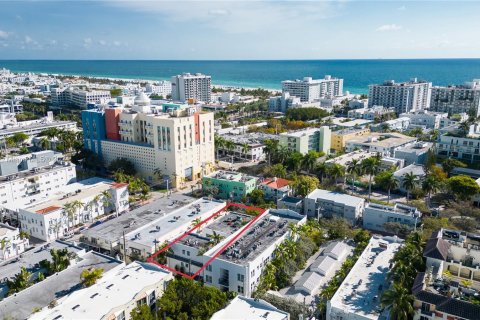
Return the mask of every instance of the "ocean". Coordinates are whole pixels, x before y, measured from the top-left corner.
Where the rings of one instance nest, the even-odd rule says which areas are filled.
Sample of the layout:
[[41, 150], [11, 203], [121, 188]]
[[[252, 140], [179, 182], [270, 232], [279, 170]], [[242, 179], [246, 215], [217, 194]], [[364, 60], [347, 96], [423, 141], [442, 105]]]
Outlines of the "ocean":
[[198, 72], [211, 75], [213, 84], [235, 86], [280, 89], [282, 80], [293, 79], [300, 79], [306, 76], [321, 78], [326, 74], [344, 79], [344, 90], [356, 93], [367, 93], [369, 84], [377, 83], [392, 79], [398, 82], [405, 81], [415, 77], [419, 79], [431, 81], [435, 85], [461, 84], [466, 81], [480, 78], [480, 59], [422, 59], [400, 60], [379, 60], [291, 60], [232, 61], [226, 60], [216, 61], [126, 60], [0, 60], [0, 68], [6, 68], [16, 72], [34, 72], [133, 79], [168, 80], [171, 76], [185, 72], [196, 73]]

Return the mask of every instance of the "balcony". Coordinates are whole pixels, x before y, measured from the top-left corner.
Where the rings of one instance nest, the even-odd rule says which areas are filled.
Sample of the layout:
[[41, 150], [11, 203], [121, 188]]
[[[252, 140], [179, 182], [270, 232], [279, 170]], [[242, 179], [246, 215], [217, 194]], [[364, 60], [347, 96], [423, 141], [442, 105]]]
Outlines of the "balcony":
[[219, 284], [226, 287], [229, 287], [229, 278], [227, 277], [223, 277], [219, 279]]
[[421, 309], [421, 314], [426, 316], [431, 317], [433, 318], [435, 315], [435, 313], [431, 311], [426, 311], [428, 310]]

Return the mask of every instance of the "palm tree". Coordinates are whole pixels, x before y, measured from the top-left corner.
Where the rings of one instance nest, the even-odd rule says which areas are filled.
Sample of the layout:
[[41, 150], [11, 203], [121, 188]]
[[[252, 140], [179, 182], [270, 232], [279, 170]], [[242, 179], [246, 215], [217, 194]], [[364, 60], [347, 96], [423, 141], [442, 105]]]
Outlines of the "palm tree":
[[392, 287], [384, 292], [381, 298], [381, 305], [389, 309], [390, 309], [390, 315], [391, 319], [400, 320], [407, 320], [413, 314], [414, 310], [412, 305], [414, 300], [413, 296], [410, 294], [410, 290], [398, 284], [394, 283]]
[[73, 224], [76, 208], [74, 208], [72, 203], [68, 202], [63, 205], [63, 214], [67, 219], [67, 229], [70, 230], [70, 222]]
[[324, 162], [317, 164], [315, 169], [320, 180], [320, 182], [323, 182], [323, 179], [327, 171], [327, 168]]
[[163, 178], [163, 174], [162, 170], [158, 167], [154, 169], [154, 174], [159, 180]]
[[225, 143], [225, 147], [228, 151], [229, 154], [232, 155], [232, 163], [233, 161], [233, 157], [232, 152], [235, 148], [235, 144], [234, 142], [230, 140], [226, 140]]
[[0, 241], [0, 248], [2, 251], [7, 248], [10, 247], [11, 243], [10, 239], [9, 239], [5, 237], [1, 240]]
[[274, 156], [277, 150], [278, 145], [278, 141], [277, 140], [267, 139], [269, 140], [265, 140], [264, 144], [265, 144], [264, 152], [266, 153], [268, 160], [268, 165], [270, 166], [271, 164], [271, 160], [273, 155]]
[[395, 177], [393, 173], [394, 172], [389, 171], [382, 182], [384, 188], [388, 190], [388, 198], [387, 203], [389, 203], [391, 195], [391, 190], [398, 188], [398, 182]]
[[42, 137], [39, 143], [41, 148], [44, 150], [45, 150], [49, 149], [50, 145], [50, 143], [47, 137]]
[[352, 178], [352, 194], [354, 189], [356, 177], [362, 175], [362, 168], [361, 163], [359, 159], [354, 159], [347, 163], [346, 171]]
[[225, 142], [226, 142], [224, 138], [218, 135], [215, 135], [214, 138], [214, 144], [216, 152], [217, 158], [218, 161], [219, 157], [219, 152], [220, 150], [225, 148]]
[[462, 135], [466, 137], [468, 135], [470, 128], [470, 123], [468, 121], [464, 121], [459, 124], [459, 128], [462, 133]]
[[213, 234], [211, 236], [211, 241], [213, 244], [214, 245], [218, 244], [224, 237], [214, 231], [213, 230]]
[[345, 167], [337, 163], [335, 163], [327, 167], [327, 172], [330, 177], [333, 181], [334, 185], [336, 183], [338, 178], [344, 176], [345, 176]]
[[8, 295], [14, 294], [12, 293], [17, 293], [31, 285], [30, 280], [32, 274], [23, 266], [22, 265], [21, 270], [18, 274], [17, 273], [12, 281], [7, 279]]
[[369, 201], [371, 197], [371, 192], [372, 180], [373, 176], [377, 174], [379, 170], [380, 166], [380, 161], [378, 156], [374, 156], [363, 160], [362, 163], [362, 167], [364, 172], [369, 175]]
[[51, 249], [50, 252], [52, 263], [51, 261], [49, 273], [53, 274], [54, 273], [59, 272], [67, 268], [70, 264], [70, 260], [68, 254], [69, 254], [68, 250], [66, 248], [62, 249]]
[[315, 152], [309, 152], [303, 157], [301, 166], [305, 171], [309, 172], [313, 171], [313, 169], [315, 165], [317, 160], [317, 156]]
[[417, 186], [418, 182], [417, 178], [413, 172], [408, 172], [403, 175], [402, 187], [406, 190], [407, 190], [407, 202], [409, 202], [409, 199], [411, 191]]
[[428, 205], [430, 205], [431, 198], [431, 194], [437, 192], [440, 186], [438, 180], [432, 175], [427, 175], [425, 179], [422, 183], [422, 188], [426, 193], [427, 191], [428, 201]]
[[[201, 219], [199, 218], [194, 219], [191, 223], [192, 227], [194, 228], [201, 223]], [[198, 229], [198, 232], [200, 232], [200, 226]]]
[[277, 159], [279, 163], [284, 163], [287, 159], [290, 156], [291, 152], [286, 146], [282, 145], [281, 144], [278, 148], [277, 153]]
[[243, 154], [244, 152], [245, 156], [245, 160], [247, 160], [247, 154], [249, 150], [249, 144], [247, 143], [242, 143], [241, 146], [241, 150]]
[[98, 279], [100, 279], [103, 275], [104, 269], [100, 268], [92, 268], [90, 269], [84, 269], [81, 274], [80, 278], [82, 282], [85, 287], [89, 287], [96, 283]]
[[81, 216], [80, 215], [79, 210], [84, 208], [84, 204], [83, 202], [79, 200], [76, 200], [72, 202], [72, 206], [76, 214], [75, 220], [80, 216], [82, 223], [84, 221], [83, 214]]

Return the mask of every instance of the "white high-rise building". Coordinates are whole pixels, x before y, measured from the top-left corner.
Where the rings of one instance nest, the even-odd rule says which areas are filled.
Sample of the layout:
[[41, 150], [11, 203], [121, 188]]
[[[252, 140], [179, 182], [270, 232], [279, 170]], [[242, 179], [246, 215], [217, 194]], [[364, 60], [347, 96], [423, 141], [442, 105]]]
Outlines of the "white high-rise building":
[[389, 108], [395, 108], [396, 113], [412, 112], [427, 109], [430, 104], [430, 92], [432, 84], [431, 82], [419, 81], [415, 78], [408, 82], [396, 83], [392, 80], [385, 81], [383, 84], [375, 84], [369, 85], [369, 90], [368, 101], [369, 107], [378, 106], [383, 106]]
[[438, 87], [433, 87], [431, 90], [430, 110], [440, 112], [447, 112], [450, 114], [471, 113], [476, 116], [480, 116], [480, 79], [476, 79], [470, 82], [467, 82], [463, 85], [458, 86]]
[[199, 73], [192, 74], [188, 73], [184, 73], [181, 75], [173, 76], [171, 79], [171, 85], [172, 99], [175, 101], [181, 101], [183, 102], [192, 99], [196, 101], [209, 102], [211, 101], [211, 76], [209, 76]]
[[292, 96], [299, 97], [302, 102], [311, 102], [319, 100], [321, 98], [329, 98], [343, 95], [343, 79], [333, 78], [329, 75], [325, 75], [324, 79], [313, 79], [310, 77], [304, 77], [303, 80], [287, 80], [282, 82], [282, 92], [284, 93], [288, 92]]

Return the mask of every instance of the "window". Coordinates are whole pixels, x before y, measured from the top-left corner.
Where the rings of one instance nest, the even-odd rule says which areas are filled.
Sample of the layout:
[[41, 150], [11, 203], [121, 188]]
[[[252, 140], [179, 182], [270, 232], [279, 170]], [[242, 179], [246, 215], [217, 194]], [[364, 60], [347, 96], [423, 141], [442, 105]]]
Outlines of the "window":
[[244, 275], [242, 274], [237, 274], [237, 280], [241, 282], [244, 282]]
[[239, 293], [243, 294], [244, 292], [244, 287], [243, 286], [239, 286], [237, 287], [238, 291], [237, 289], [238, 293]]
[[210, 283], [212, 283], [212, 276], [208, 275], [206, 275], [205, 278], [205, 282]]
[[208, 271], [212, 271], [212, 266], [211, 265], [207, 265], [206, 270]]

